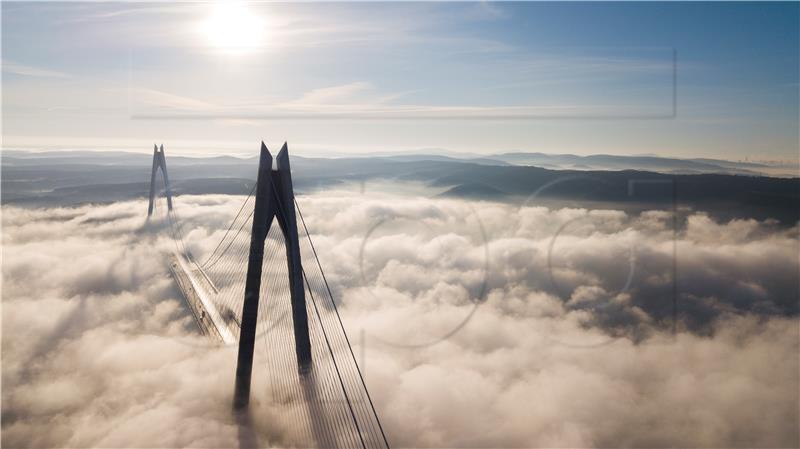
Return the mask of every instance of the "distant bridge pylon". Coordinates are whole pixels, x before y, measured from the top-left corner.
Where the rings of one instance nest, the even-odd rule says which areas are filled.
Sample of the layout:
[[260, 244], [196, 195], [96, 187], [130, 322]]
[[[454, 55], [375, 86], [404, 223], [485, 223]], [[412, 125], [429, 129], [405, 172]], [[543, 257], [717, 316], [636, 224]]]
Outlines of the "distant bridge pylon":
[[154, 148], [153, 157], [151, 177], [148, 212], [148, 217], [153, 214], [156, 192], [156, 180], [157, 172], [160, 168], [162, 174], [165, 190], [165, 195], [167, 200], [168, 210], [173, 210], [172, 197], [164, 153], [163, 143], [160, 148], [154, 144]]

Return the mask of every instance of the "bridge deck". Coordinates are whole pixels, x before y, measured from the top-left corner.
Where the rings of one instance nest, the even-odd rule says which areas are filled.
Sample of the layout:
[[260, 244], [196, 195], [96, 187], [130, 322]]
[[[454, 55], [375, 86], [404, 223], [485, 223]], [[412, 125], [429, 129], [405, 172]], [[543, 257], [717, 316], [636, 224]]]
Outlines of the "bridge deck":
[[210, 298], [211, 293], [214, 289], [213, 284], [206, 286], [211, 282], [203, 276], [198, 277], [194, 272], [198, 270], [192, 270], [182, 256], [173, 253], [170, 258], [170, 270], [180, 290], [202, 333], [213, 340], [225, 344], [231, 344], [235, 342], [235, 337]]

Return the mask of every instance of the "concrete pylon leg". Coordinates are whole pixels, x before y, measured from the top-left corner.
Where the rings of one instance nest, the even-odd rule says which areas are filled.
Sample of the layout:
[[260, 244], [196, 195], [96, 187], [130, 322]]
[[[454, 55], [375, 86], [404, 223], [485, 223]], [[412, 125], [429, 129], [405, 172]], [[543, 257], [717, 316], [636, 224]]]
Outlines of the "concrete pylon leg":
[[150, 187], [148, 213], [148, 217], [152, 215], [154, 208], [156, 197], [156, 176], [159, 169], [161, 170], [165, 188], [165, 195], [167, 200], [168, 210], [172, 211], [173, 207], [171, 189], [165, 160], [163, 143], [160, 148], [154, 144], [154, 148]]
[[160, 148], [160, 164], [164, 180], [165, 188], [165, 194], [167, 201], [168, 207], [168, 211], [173, 209], [171, 186], [169, 179], [166, 163], [163, 144], [162, 144]]
[[304, 374], [310, 371], [312, 360], [305, 292], [297, 226], [292, 183], [287, 144], [286, 142], [276, 158], [277, 170], [273, 172], [274, 185], [276, 186], [275, 192], [280, 208], [277, 217], [285, 238], [285, 243], [290, 287], [293, 324], [297, 359], [299, 372]]
[[241, 321], [233, 405], [235, 409], [240, 410], [246, 408], [249, 403], [254, 347], [255, 342], [263, 260], [264, 242], [274, 213], [270, 205], [272, 193], [270, 178], [272, 156], [262, 141], [252, 226], [251, 238]]
[[159, 165], [159, 154], [157, 145], [154, 144], [154, 148], [152, 166], [150, 188], [149, 196], [148, 217], [152, 215], [154, 207], [155, 193], [155, 185], [157, 168]]

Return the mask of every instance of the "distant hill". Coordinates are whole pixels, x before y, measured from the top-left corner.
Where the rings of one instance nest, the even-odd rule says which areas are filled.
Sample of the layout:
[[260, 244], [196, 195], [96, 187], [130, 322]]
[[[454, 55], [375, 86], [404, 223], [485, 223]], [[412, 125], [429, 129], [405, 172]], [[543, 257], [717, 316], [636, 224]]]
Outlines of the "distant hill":
[[656, 156], [635, 156], [597, 155], [581, 156], [569, 154], [521, 153], [504, 153], [490, 156], [487, 159], [497, 160], [516, 165], [525, 165], [556, 169], [599, 170], [636, 170], [651, 171], [670, 174], [732, 174], [798, 176], [798, 167], [782, 166], [777, 166], [748, 162], [738, 162], [703, 158], [693, 159], [686, 159], [668, 158]]
[[[438, 155], [414, 154], [409, 154], [407, 155], [383, 156], [384, 158], [399, 161], [439, 161], [462, 162], [466, 162], [484, 165], [513, 165], [513, 164], [497, 159], [480, 157], [460, 158]], [[371, 156], [374, 158], [383, 157], [381, 156]]]
[[428, 149], [416, 154], [371, 153], [356, 155], [346, 155], [338, 154], [336, 158], [388, 158], [400, 161], [457, 161], [475, 163], [485, 165], [509, 165], [534, 166], [558, 170], [633, 170], [650, 171], [668, 174], [734, 174], [791, 177], [800, 177], [800, 168], [795, 164], [782, 165], [703, 158], [695, 158], [685, 159], [665, 157], [656, 155], [607, 155], [601, 154], [584, 156], [572, 154], [554, 154], [538, 152], [521, 152], [501, 153], [487, 156], [471, 153], [455, 152], [433, 149]]
[[[477, 162], [443, 156], [434, 158], [423, 155], [396, 157], [311, 158], [292, 156], [293, 176], [298, 192], [310, 192], [350, 183], [412, 183], [428, 187], [430, 195], [531, 204], [536, 203], [585, 207], [604, 207], [635, 211], [647, 209], [670, 209], [675, 205], [686, 211], [701, 210], [723, 219], [740, 218], [775, 219], [787, 225], [796, 224], [800, 217], [800, 178], [779, 178], [749, 175], [713, 174], [670, 174], [640, 170], [558, 170], [523, 165], [489, 164], [490, 157]], [[131, 153], [58, 152], [34, 157], [4, 153], [2, 163], [2, 202], [25, 205], [64, 205], [91, 202], [112, 202], [146, 195], [151, 167], [151, 155]], [[203, 158], [171, 157], [167, 154], [167, 162], [176, 195], [209, 193], [246, 194], [256, 177], [257, 160], [228, 157]], [[597, 165], [597, 160], [621, 162], [615, 156], [580, 159]], [[699, 165], [708, 170], [708, 163], [684, 161], [681, 166], [685, 170]], [[663, 158], [644, 156], [637, 158], [642, 163], [661, 163]], [[506, 156], [518, 162], [530, 154]]]
[[447, 190], [440, 194], [440, 196], [447, 197], [461, 197], [476, 198], [497, 199], [509, 195], [505, 192], [503, 192], [493, 187], [480, 183], [468, 183], [458, 185]]

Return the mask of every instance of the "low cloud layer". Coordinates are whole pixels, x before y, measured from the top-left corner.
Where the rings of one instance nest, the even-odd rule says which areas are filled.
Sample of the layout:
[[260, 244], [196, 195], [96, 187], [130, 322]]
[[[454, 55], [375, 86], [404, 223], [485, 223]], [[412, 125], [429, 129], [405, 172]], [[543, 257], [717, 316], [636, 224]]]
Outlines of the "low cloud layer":
[[[613, 210], [554, 209], [346, 192], [334, 192], [298, 198], [387, 434], [393, 447], [624, 447], [707, 446], [790, 447], [798, 445], [798, 230], [745, 219], [722, 224], [696, 213], [675, 234], [670, 214], [656, 211], [634, 216]], [[73, 208], [3, 209], [2, 443], [9, 447], [235, 447], [242, 441], [230, 409], [236, 350], [210, 347], [197, 332], [166, 267], [166, 255], [174, 245], [163, 228], [145, 226], [143, 201]], [[211, 252], [241, 203], [241, 196], [180, 196], [176, 200], [189, 249], [201, 259]], [[281, 405], [271, 402], [267, 379], [257, 373], [253, 420], [256, 440], [263, 446], [293, 444], [281, 427]], [[677, 307], [677, 335], [672, 335], [674, 303]]]

